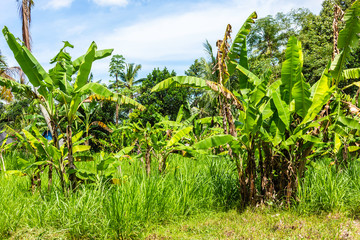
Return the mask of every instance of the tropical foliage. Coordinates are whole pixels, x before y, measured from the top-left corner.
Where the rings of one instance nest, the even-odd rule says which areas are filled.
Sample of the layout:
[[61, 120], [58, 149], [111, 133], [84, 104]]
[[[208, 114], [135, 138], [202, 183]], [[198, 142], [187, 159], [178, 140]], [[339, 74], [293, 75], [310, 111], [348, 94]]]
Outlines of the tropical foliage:
[[[113, 49], [98, 50], [94, 41], [83, 56], [73, 59], [65, 49], [74, 48], [67, 40], [51, 62], [51, 69], [46, 71], [30, 51], [29, 29], [32, 1], [22, 1], [20, 10], [23, 21], [23, 42], [16, 38], [7, 27], [3, 27], [3, 35], [19, 66], [10, 69], [0, 54], [0, 95], [7, 103], [1, 103], [0, 126], [5, 139], [0, 139], [0, 173], [9, 178], [26, 179], [32, 193], [51, 198], [54, 192], [69, 198], [84, 190], [98, 188], [98, 197], [107, 206], [103, 212], [109, 220], [107, 226], [119, 238], [133, 238], [132, 233], [155, 213], [185, 215], [198, 206], [211, 206], [227, 208], [277, 204], [289, 207], [305, 206], [301, 199], [314, 203], [306, 190], [312, 188], [307, 179], [319, 180], [309, 174], [326, 160], [331, 176], [345, 172], [353, 178], [360, 151], [360, 108], [358, 99], [360, 94], [360, 71], [358, 62], [360, 25], [360, 0], [335, 2], [324, 1], [322, 11], [318, 17], [304, 8], [259, 19], [256, 12], [252, 13], [234, 35], [232, 25], [227, 25], [223, 37], [216, 42], [216, 52], [208, 41], [204, 44], [207, 58], [196, 59], [183, 76], [178, 76], [174, 71], [155, 69], [144, 78], [138, 78], [142, 65], [126, 62], [122, 55], [114, 55], [110, 61], [109, 74], [112, 79], [109, 86], [93, 81], [91, 71], [94, 61], [111, 56]], [[13, 152], [19, 152], [11, 163], [6, 157]], [[204, 197], [196, 206], [195, 195]], [[173, 201], [179, 205], [167, 206], [166, 201]], [[48, 193], [42, 191], [47, 184]], [[196, 170], [193, 176], [187, 173]], [[139, 216], [141, 211], [147, 216]]]

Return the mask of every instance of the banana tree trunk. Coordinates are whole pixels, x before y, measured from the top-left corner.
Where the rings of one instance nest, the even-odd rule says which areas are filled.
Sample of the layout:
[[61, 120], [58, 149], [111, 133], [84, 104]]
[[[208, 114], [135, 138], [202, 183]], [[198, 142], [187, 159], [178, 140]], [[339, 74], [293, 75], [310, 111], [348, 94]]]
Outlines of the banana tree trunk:
[[89, 130], [87, 127], [86, 134], [86, 138], [85, 145], [87, 145], [88, 147], [89, 143], [89, 138], [88, 140], [89, 134]]
[[39, 104], [41, 112], [44, 118], [48, 128], [53, 136], [54, 132], [54, 130], [52, 126], [50, 117], [47, 111], [44, 106], [43, 106], [40, 104]]
[[168, 157], [171, 152], [173, 152], [174, 151], [170, 151], [170, 152], [166, 153], [163, 155], [161, 155], [161, 159], [160, 160], [158, 169], [160, 173], [164, 173], [166, 168], [166, 162]]
[[145, 156], [146, 168], [147, 175], [150, 176], [151, 170], [151, 147], [147, 145], [146, 150]]
[[116, 125], [118, 125], [119, 117], [119, 105], [120, 104], [116, 103], [116, 107], [115, 120]]
[[220, 116], [222, 116], [223, 120], [223, 124], [224, 134], [228, 134], [227, 122], [226, 113], [225, 105], [222, 101], [222, 99], [220, 95], [219, 97], [219, 101], [220, 109], [219, 107], [220, 112]]
[[[54, 143], [55, 147], [59, 148], [59, 146], [56, 129], [55, 125], [53, 124], [52, 123], [50, 116], [47, 111], [43, 105], [39, 104], [40, 109], [42, 114], [44, 118], [48, 128], [52, 136]], [[48, 179], [48, 191], [50, 192], [52, 182], [53, 172], [53, 168], [52, 164], [49, 164]]]
[[[76, 168], [74, 164], [73, 151], [72, 136], [72, 132], [71, 123], [69, 123], [66, 129], [67, 138], [68, 154], [68, 168], [71, 170], [75, 170]], [[71, 171], [70, 175], [69, 173], [69, 178], [72, 190], [76, 188], [76, 175], [75, 171]]]
[[255, 184], [256, 176], [256, 166], [254, 152], [251, 148], [248, 152], [248, 166], [246, 170], [248, 178], [249, 188], [249, 192], [248, 199], [251, 205], [254, 206], [255, 206], [256, 202], [256, 188]]
[[265, 156], [263, 163], [264, 164], [263, 168], [264, 170], [263, 177], [261, 180], [261, 185], [264, 193], [265, 199], [266, 200], [273, 200], [275, 195], [275, 189], [273, 180], [274, 178], [273, 174], [274, 164], [274, 157], [272, 152], [271, 145], [265, 142], [262, 142], [262, 148], [264, 152]]
[[2, 170], [1, 167], [0, 165], [0, 171], [3, 170], [5, 173], [6, 171], [6, 169], [4, 159], [2, 154], [0, 151], [0, 158], [2, 163]]
[[230, 135], [234, 136], [235, 138], [237, 135], [236, 129], [235, 125], [232, 113], [231, 114], [231, 109], [229, 104], [228, 104], [226, 100], [225, 101], [226, 105], [225, 106], [225, 112], [227, 121], [229, 125], [229, 131]]

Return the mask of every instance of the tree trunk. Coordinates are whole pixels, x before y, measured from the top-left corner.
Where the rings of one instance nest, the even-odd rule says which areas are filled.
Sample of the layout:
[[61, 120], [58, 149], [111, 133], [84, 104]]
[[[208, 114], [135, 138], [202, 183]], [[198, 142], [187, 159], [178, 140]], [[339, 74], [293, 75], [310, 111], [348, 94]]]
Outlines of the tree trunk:
[[333, 27], [333, 47], [332, 60], [334, 60], [336, 55], [339, 54], [338, 44], [339, 30], [338, 25], [339, 19], [341, 19], [342, 18], [344, 14], [341, 8], [336, 4], [334, 4], [334, 15], [332, 29]]
[[166, 168], [166, 159], [167, 157], [165, 156], [163, 157], [161, 157], [161, 159], [159, 163], [159, 167], [158, 168], [160, 173], [164, 173]]
[[288, 162], [287, 178], [286, 195], [286, 199], [288, 206], [290, 206], [292, 197], [294, 192], [294, 184], [296, 179], [295, 179], [296, 177], [294, 173], [292, 161], [290, 159]]
[[89, 129], [87, 129], [86, 132], [86, 138], [85, 145], [89, 146], [89, 138], [88, 140], [89, 134]]
[[145, 156], [146, 166], [146, 171], [148, 176], [150, 176], [151, 168], [151, 147], [147, 145]]
[[120, 104], [116, 103], [116, 111], [115, 115], [116, 113], [115, 118], [115, 124], [118, 125], [119, 117], [119, 105]]
[[347, 168], [348, 164], [349, 152], [348, 150], [349, 144], [346, 142], [345, 141], [343, 148], [342, 155], [343, 153], [343, 163]]
[[272, 153], [271, 147], [268, 143], [262, 142], [262, 144], [265, 156], [263, 170], [264, 168], [264, 173], [262, 181], [262, 188], [264, 189], [265, 199], [268, 200], [273, 200], [275, 195], [275, 192], [273, 178], [273, 173], [274, 157]]
[[[55, 125], [54, 123], [50, 126], [53, 128], [52, 139], [53, 137], [54, 146], [58, 149], [60, 149], [58, 138], [57, 130]], [[52, 181], [53, 177], [53, 162], [52, 164], [48, 164], [49, 168], [48, 173], [48, 192], [52, 191], [51, 190]]]
[[69, 123], [66, 129], [67, 138], [68, 154], [68, 167], [70, 170], [74, 170], [69, 174], [70, 185], [71, 183], [71, 189], [75, 189], [77, 184], [76, 181], [77, 181], [76, 176], [75, 170], [76, 168], [74, 164], [73, 152], [72, 143], [72, 134], [71, 123]]
[[53, 175], [53, 165], [51, 164], [47, 165], [49, 166], [48, 173], [48, 192], [52, 191], [51, 190], [52, 181]]
[[41, 190], [41, 175], [40, 177], [41, 170], [41, 166], [38, 166], [36, 172], [32, 175], [31, 180], [31, 189], [33, 193], [38, 189], [40, 192]]
[[5, 173], [6, 171], [6, 169], [4, 159], [1, 152], [0, 153], [0, 158], [2, 163], [2, 170], [1, 167], [0, 165], [0, 171], [3, 170]]
[[248, 199], [251, 205], [254, 206], [255, 206], [256, 202], [256, 188], [255, 184], [256, 176], [256, 166], [254, 153], [252, 149], [249, 151], [248, 152], [248, 162], [247, 173], [249, 188], [249, 194]]
[[240, 157], [239, 161], [236, 161], [236, 165], [238, 173], [239, 186], [240, 186], [239, 188], [242, 199], [241, 199], [243, 207], [248, 203], [248, 189], [247, 187], [245, 174], [243, 170], [243, 161], [241, 157]]
[[229, 104], [227, 103], [225, 107], [226, 112], [226, 116], [229, 126], [229, 132], [232, 136], [237, 137], [237, 134], [235, 125], [232, 113], [231, 114], [231, 109]]
[[[44, 118], [48, 128], [50, 131], [53, 137], [54, 133], [54, 130], [52, 126], [50, 117], [46, 109], [45, 108], [45, 107], [40, 104], [39, 104], [41, 112]], [[37, 91], [36, 92], [37, 94]]]
[[226, 113], [225, 106], [222, 102], [221, 96], [219, 96], [219, 101], [220, 109], [219, 107], [220, 111], [220, 116], [222, 116], [223, 120], [223, 124], [224, 134], [228, 134], [227, 122]]
[[259, 164], [260, 176], [260, 180], [261, 192], [260, 192], [262, 197], [262, 199], [265, 194], [265, 187], [264, 180], [265, 182], [264, 171], [264, 164], [262, 152], [261, 145], [261, 139], [259, 145], [258, 143], [259, 159]]

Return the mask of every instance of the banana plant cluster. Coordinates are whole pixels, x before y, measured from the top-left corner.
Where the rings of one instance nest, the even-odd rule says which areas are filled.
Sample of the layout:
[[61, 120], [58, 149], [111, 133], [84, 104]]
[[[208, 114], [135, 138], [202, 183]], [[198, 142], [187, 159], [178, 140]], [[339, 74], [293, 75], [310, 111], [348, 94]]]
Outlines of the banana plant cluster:
[[[281, 78], [271, 83], [270, 81], [271, 71], [259, 77], [249, 71], [247, 59], [246, 38], [256, 17], [255, 13], [250, 16], [239, 31], [230, 47], [223, 43], [229, 38], [229, 26], [227, 29], [224, 39], [218, 46], [222, 54], [217, 57], [219, 69], [219, 83], [200, 78], [181, 76], [167, 79], [155, 86], [152, 91], [159, 91], [167, 88], [184, 86], [195, 87], [217, 92], [222, 100], [220, 109], [228, 122], [223, 122], [225, 133], [229, 133], [233, 136], [232, 140], [227, 142], [230, 156], [236, 164], [239, 180], [240, 189], [244, 203], [256, 204], [261, 199], [273, 200], [286, 198], [288, 204], [292, 199], [300, 179], [303, 177], [307, 160], [312, 153], [314, 146], [323, 144], [323, 140], [319, 136], [319, 132], [330, 117], [319, 114], [336, 93], [338, 81], [350, 72], [343, 69], [351, 48], [358, 44], [359, 22], [359, 1], [356, 1], [345, 16], [345, 28], [340, 32], [339, 41], [339, 47], [342, 51], [324, 71], [319, 81], [312, 86], [308, 84], [302, 73], [303, 63], [303, 56], [300, 42], [294, 37], [290, 37], [287, 46], [285, 60], [282, 65]], [[238, 89], [231, 91], [225, 87], [226, 81], [234, 76], [238, 81]], [[239, 116], [237, 120], [232, 120], [232, 116]], [[236, 131], [231, 130], [232, 126], [236, 126]], [[343, 125], [350, 126], [343, 121]], [[229, 102], [233, 106], [227, 106]], [[228, 125], [230, 130], [226, 131]]]
[[4, 27], [3, 33], [8, 44], [13, 53], [15, 58], [35, 90], [27, 85], [14, 82], [4, 78], [0, 78], [0, 85], [11, 89], [25, 96], [35, 99], [45, 109], [51, 123], [50, 130], [52, 134], [54, 147], [60, 150], [58, 133], [63, 134], [67, 148], [67, 166], [70, 182], [75, 185], [76, 181], [76, 167], [74, 163], [73, 126], [75, 120], [78, 119], [78, 110], [84, 103], [92, 100], [105, 99], [123, 104], [130, 104], [143, 109], [142, 105], [127, 97], [113, 93], [103, 85], [89, 81], [92, 65], [94, 61], [111, 55], [113, 49], [97, 50], [97, 45], [93, 42], [86, 53], [73, 61], [71, 57], [65, 50], [67, 47], [74, 48], [69, 42], [64, 42], [64, 46], [59, 52], [51, 61], [55, 66], [47, 72], [44, 69], [28, 49], [19, 42], [9, 31], [7, 27]]

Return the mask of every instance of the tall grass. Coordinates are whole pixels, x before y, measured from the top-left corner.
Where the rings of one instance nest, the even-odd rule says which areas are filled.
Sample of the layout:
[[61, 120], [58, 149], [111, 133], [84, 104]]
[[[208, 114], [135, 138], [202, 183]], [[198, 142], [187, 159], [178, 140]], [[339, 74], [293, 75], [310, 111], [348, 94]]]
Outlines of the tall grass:
[[314, 163], [311, 165], [306, 173], [303, 181], [300, 185], [300, 188], [298, 192], [298, 197], [299, 201], [295, 208], [302, 213], [331, 212], [344, 212], [353, 215], [360, 215], [360, 162], [357, 160], [350, 162], [348, 167], [337, 167], [331, 164], [331, 159], [326, 159]]
[[[24, 177], [7, 177], [0, 175], [0, 238], [12, 236], [20, 233], [24, 235], [23, 229], [32, 229], [43, 237], [51, 234], [69, 238], [141, 238], [144, 229], [153, 223], [173, 221], [179, 218], [200, 212], [229, 209], [235, 207], [239, 198], [236, 186], [237, 183], [232, 164], [226, 159], [215, 158], [211, 159], [191, 160], [175, 157], [170, 159], [166, 174], [160, 175], [154, 167], [151, 177], [147, 177], [140, 162], [134, 162], [130, 165], [124, 162], [120, 176], [121, 185], [112, 185], [104, 182], [93, 185], [84, 185], [75, 192], [66, 197], [60, 190], [55, 188], [48, 194], [44, 188], [42, 193], [30, 193], [28, 179]], [[16, 166], [15, 162], [11, 159], [11, 165]]]
[[[15, 238], [20, 237], [26, 239], [46, 238], [89, 239], [130, 239], [143, 238], [145, 230], [157, 224], [164, 224], [175, 221], [188, 216], [206, 212], [223, 211], [236, 208], [240, 200], [235, 167], [227, 158], [201, 158], [196, 160], [177, 157], [171, 157], [165, 174], [159, 174], [154, 161], [151, 177], [147, 176], [141, 161], [123, 162], [117, 178], [121, 179], [120, 184], [116, 185], [103, 181], [93, 184], [84, 184], [76, 191], [65, 197], [60, 188], [53, 187], [50, 193], [46, 191], [47, 181], [42, 181], [44, 187], [42, 192], [32, 193], [29, 188], [29, 177], [6, 176], [0, 172], [0, 239], [11, 237]], [[360, 161], [354, 161], [346, 168], [338, 169], [330, 164], [330, 160], [322, 160], [309, 165], [304, 179], [300, 185], [297, 197], [299, 201], [294, 204], [294, 208], [301, 213], [311, 213], [335, 211], [345, 212], [354, 215], [360, 215]], [[8, 170], [17, 168], [16, 154], [6, 155], [6, 162]], [[79, 164], [92, 169], [97, 162]], [[43, 172], [44, 180], [47, 173]], [[58, 181], [55, 177], [55, 186]]]

